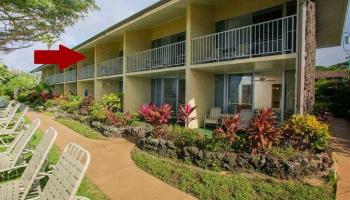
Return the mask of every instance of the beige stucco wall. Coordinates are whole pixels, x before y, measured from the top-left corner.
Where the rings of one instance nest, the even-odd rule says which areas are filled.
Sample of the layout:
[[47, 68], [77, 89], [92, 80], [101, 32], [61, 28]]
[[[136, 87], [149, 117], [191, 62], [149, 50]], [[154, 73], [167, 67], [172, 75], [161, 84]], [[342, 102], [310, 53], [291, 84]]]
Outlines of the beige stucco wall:
[[94, 81], [78, 81], [77, 86], [77, 94], [78, 96], [82, 96], [83, 98], [84, 94], [85, 89], [87, 89], [88, 93], [88, 95], [94, 97]]
[[95, 51], [96, 49], [96, 61], [97, 63], [118, 57], [119, 57], [119, 53], [122, 49], [123, 51], [123, 42], [121, 41], [119, 42], [107, 43], [105, 44], [97, 45]]
[[194, 4], [190, 4], [192, 5], [188, 6], [187, 13], [187, 38], [193, 38], [213, 33], [215, 29], [213, 18], [213, 7], [211, 6]]
[[54, 93], [57, 94], [63, 94], [64, 92], [64, 84], [57, 84], [59, 85], [56, 84], [54, 88]]
[[97, 100], [101, 100], [104, 95], [114, 93], [119, 93], [119, 80], [121, 79], [108, 79], [106, 80], [96, 80], [95, 83], [95, 99]]
[[232, 0], [219, 5], [215, 6], [213, 10], [213, 17], [215, 22], [226, 19], [242, 15], [247, 14], [265, 9], [280, 5], [288, 1], [286, 0], [236, 0]]
[[125, 91], [124, 96], [124, 111], [136, 112], [142, 104], [147, 104], [151, 102], [151, 79], [147, 78], [136, 77], [126, 76], [124, 80], [124, 87]]
[[73, 94], [74, 95], [78, 94], [77, 93], [77, 84], [75, 83], [66, 83], [64, 89], [65, 92], [69, 92]]
[[[255, 81], [254, 92], [254, 100], [255, 106], [254, 104], [254, 109], [260, 109], [265, 107], [269, 107], [269, 109], [272, 105], [272, 85], [275, 84], [282, 84], [282, 72], [276, 72], [272, 73], [266, 72], [267, 73], [262, 73], [267, 80], [274, 80], [273, 82], [271, 81], [267, 81], [263, 82], [259, 81]], [[261, 74], [257, 74], [255, 79], [258, 80], [261, 76]]]
[[186, 69], [186, 102], [190, 103], [193, 106], [198, 106], [193, 115], [198, 117], [198, 119], [192, 122], [190, 125], [191, 128], [196, 128], [201, 127], [205, 116], [208, 112], [210, 107], [214, 107], [215, 89], [214, 91], [215, 85], [215, 79], [214, 74], [210, 73], [191, 69]]
[[151, 29], [150, 34], [150, 39], [153, 40], [157, 39], [171, 35], [183, 32], [187, 31], [186, 30], [186, 17], [184, 16], [169, 22], [162, 24]]
[[150, 41], [150, 31], [148, 30], [143, 30], [139, 31], [135, 31], [127, 32], [124, 34], [124, 53], [125, 55], [129, 55], [135, 53], [136, 53], [150, 49], [151, 46]]

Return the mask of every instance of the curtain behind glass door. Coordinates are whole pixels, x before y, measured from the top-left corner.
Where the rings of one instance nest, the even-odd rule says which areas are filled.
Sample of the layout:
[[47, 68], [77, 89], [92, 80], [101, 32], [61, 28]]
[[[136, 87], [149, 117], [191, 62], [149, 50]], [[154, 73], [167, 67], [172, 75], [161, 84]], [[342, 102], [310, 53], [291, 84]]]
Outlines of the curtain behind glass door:
[[227, 102], [228, 110], [227, 108], [228, 113], [234, 113], [238, 112], [243, 109], [252, 109], [252, 102], [253, 94], [252, 96], [253, 87], [253, 83], [252, 74], [237, 74], [233, 75], [229, 75], [228, 78], [228, 88], [227, 97], [228, 104]]

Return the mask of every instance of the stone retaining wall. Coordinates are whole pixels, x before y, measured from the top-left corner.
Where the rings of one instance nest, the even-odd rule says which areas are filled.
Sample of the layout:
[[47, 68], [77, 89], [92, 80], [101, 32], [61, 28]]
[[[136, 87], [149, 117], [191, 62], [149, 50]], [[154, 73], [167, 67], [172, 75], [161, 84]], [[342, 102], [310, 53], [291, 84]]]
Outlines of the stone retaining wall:
[[173, 142], [171, 141], [160, 139], [144, 138], [139, 141], [138, 146], [141, 149], [150, 152], [156, 153], [162, 156], [179, 159], [185, 161], [189, 161], [194, 164], [201, 167], [218, 170], [226, 170], [230, 171], [241, 170], [255, 170], [269, 175], [274, 177], [283, 179], [296, 178], [304, 176], [320, 175], [328, 172], [331, 168], [333, 163], [331, 158], [327, 153], [315, 154], [308, 157], [300, 155], [290, 158], [287, 160], [279, 159], [270, 155], [239, 154], [228, 152], [224, 153], [202, 150], [196, 147], [191, 147], [177, 148]]

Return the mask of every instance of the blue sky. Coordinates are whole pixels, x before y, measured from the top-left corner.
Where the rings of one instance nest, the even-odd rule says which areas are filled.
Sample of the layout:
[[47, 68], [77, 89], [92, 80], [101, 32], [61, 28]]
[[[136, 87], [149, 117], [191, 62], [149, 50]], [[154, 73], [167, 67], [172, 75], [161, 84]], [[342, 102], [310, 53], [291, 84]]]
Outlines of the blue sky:
[[[51, 49], [57, 49], [58, 44], [62, 44], [68, 47], [73, 47], [98, 33], [112, 25], [122, 20], [140, 10], [158, 1], [159, 0], [127, 0], [129, 1], [121, 0], [96, 0], [97, 5], [100, 7], [100, 10], [89, 13], [87, 17], [80, 21], [72, 27], [67, 28], [65, 33], [62, 35], [60, 41]], [[39, 65], [34, 65], [33, 53], [35, 49], [47, 49], [45, 44], [38, 43], [29, 48], [18, 50], [6, 55], [0, 54], [0, 61], [12, 68], [21, 69], [28, 71], [33, 69]], [[317, 57], [316, 61], [317, 65], [322, 65], [326, 66], [345, 61], [345, 57], [347, 56], [341, 47], [336, 47], [332, 48], [322, 49], [317, 50]], [[350, 32], [348, 22], [346, 30]]]

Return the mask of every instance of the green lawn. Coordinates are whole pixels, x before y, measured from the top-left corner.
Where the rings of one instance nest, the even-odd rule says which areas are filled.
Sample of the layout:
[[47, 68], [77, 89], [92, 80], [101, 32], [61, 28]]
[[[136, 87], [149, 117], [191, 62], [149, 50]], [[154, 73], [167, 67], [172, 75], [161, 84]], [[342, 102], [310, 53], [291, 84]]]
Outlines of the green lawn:
[[[77, 193], [78, 196], [82, 196], [90, 198], [90, 200], [108, 200], [107, 196], [90, 180], [86, 177], [85, 176], [81, 184]], [[60, 152], [56, 145], [53, 145], [53, 146], [50, 151], [48, 157], [48, 162], [53, 165], [57, 163], [59, 159], [60, 155]], [[29, 145], [33, 147], [34, 147], [39, 144], [43, 135], [43, 133], [39, 130], [37, 130], [30, 142]], [[0, 152], [2, 152], [6, 150], [6, 148], [4, 147], [0, 147]], [[30, 120], [26, 119], [27, 123]], [[0, 182], [1, 184], [1, 179]]]
[[213, 129], [207, 128], [198, 128], [197, 130], [203, 134], [208, 136], [212, 136]]
[[228, 175], [223, 175], [216, 172], [204, 170], [200, 169], [170, 160], [154, 156], [139, 150], [135, 150], [132, 154], [132, 158], [139, 167], [154, 176], [181, 190], [191, 194], [199, 199], [203, 199], [210, 200], [214, 199], [219, 200], [233, 199], [237, 200], [256, 199], [266, 200], [275, 199], [288, 199], [299, 200], [312, 199], [323, 200], [334, 199], [334, 187], [330, 184], [325, 184], [322, 186], [313, 186], [297, 181], [284, 181], [271, 178], [267, 178], [263, 176], [250, 175], [237, 173]]
[[69, 119], [56, 119], [58, 122], [73, 130], [83, 136], [90, 139], [106, 139], [106, 137], [105, 137], [100, 133], [86, 125], [79, 122], [75, 120]]

